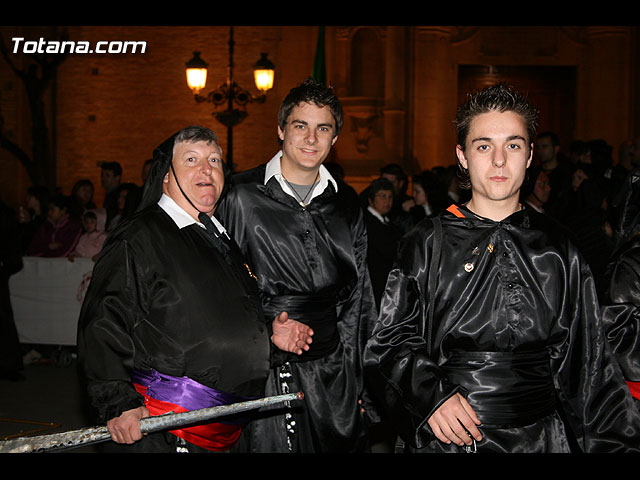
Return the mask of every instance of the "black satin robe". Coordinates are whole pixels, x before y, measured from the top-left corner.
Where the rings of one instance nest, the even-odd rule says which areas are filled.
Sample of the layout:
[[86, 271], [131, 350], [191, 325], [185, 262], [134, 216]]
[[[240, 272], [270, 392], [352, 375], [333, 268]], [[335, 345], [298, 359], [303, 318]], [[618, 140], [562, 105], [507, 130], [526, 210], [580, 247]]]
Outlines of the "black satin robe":
[[397, 245], [402, 235], [402, 231], [391, 223], [384, 224], [377, 218], [367, 210], [364, 210], [364, 217], [367, 230], [368, 245], [367, 252], [367, 260], [376, 306], [379, 306], [381, 298], [385, 288], [387, 278], [396, 256]]
[[627, 242], [619, 251], [610, 268], [609, 283], [607, 292], [603, 301], [603, 323], [607, 337], [618, 360], [625, 378], [633, 390], [636, 400], [636, 404], [640, 406], [640, 237], [636, 236]]
[[130, 380], [133, 369], [154, 369], [162, 373], [179, 377], [186, 376], [209, 387], [239, 396], [262, 397], [269, 366], [269, 341], [255, 281], [249, 274], [237, 248], [231, 250], [230, 264], [215, 247], [205, 230], [196, 224], [179, 229], [169, 215], [155, 205], [136, 213], [128, 222], [110, 235], [96, 263], [79, 319], [78, 344], [79, 360], [88, 380], [89, 394], [102, 422], [117, 416], [122, 412], [143, 405], [143, 397], [136, 392]]
[[[570, 450], [573, 439], [584, 452], [623, 451], [640, 447], [640, 421], [619, 368], [605, 339], [592, 275], [577, 250], [547, 218], [530, 210], [524, 209], [499, 222], [478, 218], [466, 210], [466, 218], [460, 218], [448, 212], [441, 214], [443, 240], [436, 293], [428, 293], [428, 276], [434, 236], [432, 219], [424, 220], [401, 241], [397, 262], [389, 277], [378, 322], [365, 352], [365, 371], [377, 399], [388, 414], [400, 435], [413, 451], [430, 452], [463, 451], [459, 446], [442, 444], [431, 431], [426, 421], [442, 403], [457, 392], [465, 395], [484, 424], [480, 428], [484, 439], [476, 445], [479, 452], [565, 452]], [[528, 375], [551, 382], [549, 399], [557, 402], [554, 412], [518, 425], [489, 425], [483, 409], [499, 391], [515, 403], [545, 403], [545, 398], [529, 398], [526, 393]], [[428, 301], [434, 299], [431, 354], [427, 353], [426, 342]], [[494, 359], [513, 358], [515, 353], [525, 361], [521, 364], [495, 371]], [[525, 363], [541, 351], [550, 359], [530, 370]], [[447, 366], [460, 357], [466, 360], [453, 369]], [[465, 382], [457, 383], [461, 369], [468, 373]], [[525, 407], [520, 413], [526, 417], [531, 411]], [[505, 385], [514, 378], [523, 380]], [[483, 379], [474, 385], [474, 377]]]
[[[274, 177], [264, 186], [265, 165], [234, 176], [234, 185], [215, 213], [235, 239], [258, 278], [266, 324], [270, 325], [279, 311], [288, 311], [291, 318], [307, 323], [308, 316], [328, 303], [336, 305], [322, 316], [329, 324], [321, 331], [337, 329], [338, 343], [329, 351], [329, 336], [316, 331], [310, 351], [301, 358], [276, 352], [272, 359], [273, 368], [267, 384], [267, 394], [280, 394], [279, 375], [288, 368], [292, 369], [289, 381], [305, 393], [304, 405], [265, 413], [265, 418], [252, 423], [249, 443], [252, 452], [288, 452], [285, 414], [293, 414], [297, 423], [297, 438], [300, 443], [293, 451], [312, 452], [352, 452], [366, 449], [366, 420], [358, 405], [359, 399], [367, 400], [364, 390], [361, 361], [363, 350], [377, 314], [366, 263], [367, 236], [361, 210], [355, 193], [345, 185], [336, 192], [331, 184], [305, 208], [283, 191]], [[302, 295], [318, 299], [319, 306], [299, 306], [296, 299]], [[313, 352], [324, 351], [319, 358], [313, 358]]]

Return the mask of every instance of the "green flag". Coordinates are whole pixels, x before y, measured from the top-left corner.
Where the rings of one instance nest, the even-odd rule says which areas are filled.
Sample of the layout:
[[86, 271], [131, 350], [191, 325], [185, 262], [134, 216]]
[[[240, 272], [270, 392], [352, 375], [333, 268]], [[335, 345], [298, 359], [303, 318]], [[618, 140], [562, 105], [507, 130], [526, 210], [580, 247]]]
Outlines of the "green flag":
[[320, 25], [318, 33], [318, 38], [316, 52], [311, 76], [317, 81], [326, 84], [326, 77], [325, 54], [325, 46], [324, 35], [325, 27]]

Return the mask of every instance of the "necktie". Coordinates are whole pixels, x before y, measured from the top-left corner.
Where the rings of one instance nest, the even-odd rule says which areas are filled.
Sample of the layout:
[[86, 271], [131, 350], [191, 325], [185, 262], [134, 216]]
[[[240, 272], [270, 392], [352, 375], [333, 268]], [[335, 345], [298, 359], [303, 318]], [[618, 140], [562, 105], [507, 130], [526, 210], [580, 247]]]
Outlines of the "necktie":
[[211, 219], [206, 213], [200, 212], [198, 218], [205, 227], [214, 244], [219, 251], [227, 258], [231, 249], [228, 243], [224, 240]]
[[[205, 227], [215, 246], [223, 256], [229, 265], [236, 267], [242, 264], [242, 262], [234, 261], [231, 254], [231, 242], [224, 239], [224, 235], [220, 234], [220, 233], [209, 216], [201, 212], [198, 217], [200, 221]], [[253, 273], [247, 263], [243, 263], [249, 276], [257, 281], [257, 277]]]

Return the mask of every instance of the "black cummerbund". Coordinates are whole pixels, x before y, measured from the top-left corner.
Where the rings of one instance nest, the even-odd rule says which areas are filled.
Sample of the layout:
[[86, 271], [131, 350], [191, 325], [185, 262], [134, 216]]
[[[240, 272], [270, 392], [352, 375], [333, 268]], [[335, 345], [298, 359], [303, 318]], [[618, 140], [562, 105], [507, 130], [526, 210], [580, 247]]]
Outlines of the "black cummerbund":
[[504, 352], [454, 352], [443, 366], [449, 381], [465, 388], [468, 392], [467, 399], [481, 421], [484, 427], [518, 427], [531, 424], [555, 411], [555, 396], [549, 356], [546, 351], [522, 353]]
[[287, 312], [290, 318], [310, 326], [314, 332], [309, 350], [299, 355], [283, 352], [279, 356], [283, 361], [300, 362], [321, 358], [334, 351], [339, 342], [337, 323], [336, 298], [319, 295], [284, 295], [270, 298], [267, 304], [263, 306], [267, 318], [273, 318], [283, 311]]

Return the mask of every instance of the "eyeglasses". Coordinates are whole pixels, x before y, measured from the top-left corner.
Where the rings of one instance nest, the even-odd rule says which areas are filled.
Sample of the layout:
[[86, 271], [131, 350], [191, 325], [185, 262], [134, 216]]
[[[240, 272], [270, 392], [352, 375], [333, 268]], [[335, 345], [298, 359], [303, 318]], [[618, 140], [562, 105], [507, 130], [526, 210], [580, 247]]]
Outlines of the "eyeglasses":
[[381, 192], [376, 194], [375, 195], [376, 198], [393, 199], [393, 195], [394, 194]]

